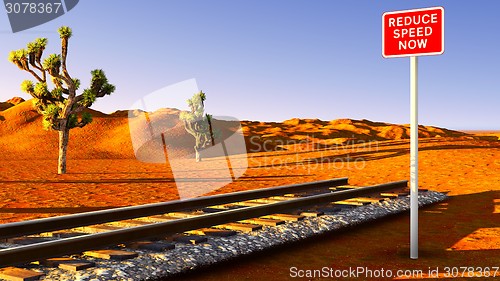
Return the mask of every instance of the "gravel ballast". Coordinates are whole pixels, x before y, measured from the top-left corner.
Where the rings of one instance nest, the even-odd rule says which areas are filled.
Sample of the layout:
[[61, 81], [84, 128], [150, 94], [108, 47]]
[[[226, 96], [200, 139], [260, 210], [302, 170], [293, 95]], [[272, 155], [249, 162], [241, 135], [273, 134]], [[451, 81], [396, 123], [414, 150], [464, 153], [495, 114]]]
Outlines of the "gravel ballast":
[[[95, 262], [96, 267], [74, 272], [65, 270], [34, 265], [31, 269], [46, 274], [39, 280], [151, 280], [170, 276], [238, 257], [317, 235], [368, 222], [387, 216], [404, 212], [410, 209], [410, 197], [406, 196], [390, 200], [335, 212], [327, 212], [323, 215], [318, 217], [307, 217], [302, 221], [286, 223], [282, 225], [270, 227], [265, 226], [260, 230], [227, 237], [209, 237], [207, 242], [196, 245], [183, 244], [175, 242], [175, 249], [159, 252], [155, 252], [144, 250], [129, 250], [140, 254], [137, 258], [122, 261], [104, 260], [87, 257], [80, 258]], [[419, 192], [419, 205], [423, 206], [445, 200], [447, 196], [441, 193], [432, 191]]]

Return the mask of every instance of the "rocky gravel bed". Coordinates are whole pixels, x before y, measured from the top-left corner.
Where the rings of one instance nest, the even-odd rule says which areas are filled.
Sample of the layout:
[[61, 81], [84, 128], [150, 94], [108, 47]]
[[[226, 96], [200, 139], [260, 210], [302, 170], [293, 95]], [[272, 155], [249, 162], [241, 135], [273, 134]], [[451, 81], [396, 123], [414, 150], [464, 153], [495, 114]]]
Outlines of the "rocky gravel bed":
[[[39, 271], [46, 275], [39, 280], [90, 280], [94, 281], [101, 280], [151, 280], [185, 272], [201, 266], [207, 266], [215, 263], [260, 251], [264, 249], [300, 240], [312, 236], [371, 221], [388, 215], [400, 213], [410, 209], [409, 196], [391, 200], [325, 214], [318, 217], [306, 217], [304, 220], [272, 227], [265, 227], [261, 230], [248, 233], [241, 233], [228, 237], [210, 237], [206, 243], [194, 245], [175, 243], [175, 249], [159, 253], [145, 250], [131, 250], [140, 254], [137, 258], [123, 261], [103, 260], [83, 257], [96, 263], [96, 267], [76, 272], [66, 271], [61, 269], [33, 266], [32, 270]], [[422, 206], [438, 202], [447, 199], [446, 195], [436, 192], [435, 191], [419, 192], [419, 205]]]

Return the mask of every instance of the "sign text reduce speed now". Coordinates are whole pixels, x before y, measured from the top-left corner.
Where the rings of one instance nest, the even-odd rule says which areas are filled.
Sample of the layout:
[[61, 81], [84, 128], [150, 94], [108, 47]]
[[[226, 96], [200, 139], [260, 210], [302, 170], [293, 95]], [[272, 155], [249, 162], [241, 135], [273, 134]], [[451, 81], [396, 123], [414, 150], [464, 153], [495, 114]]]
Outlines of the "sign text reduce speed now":
[[382, 17], [382, 53], [383, 57], [397, 57], [427, 55], [436, 55], [444, 53], [444, 9], [440, 7], [429, 8], [389, 12], [384, 13]]

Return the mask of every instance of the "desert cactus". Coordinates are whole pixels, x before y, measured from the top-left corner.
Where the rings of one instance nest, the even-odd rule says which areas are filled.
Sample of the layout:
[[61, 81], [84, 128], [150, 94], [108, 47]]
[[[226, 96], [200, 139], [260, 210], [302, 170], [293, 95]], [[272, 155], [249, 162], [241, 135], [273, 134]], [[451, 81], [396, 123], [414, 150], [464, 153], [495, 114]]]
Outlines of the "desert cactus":
[[[69, 39], [72, 35], [72, 29], [64, 26], [58, 29], [61, 40], [61, 54], [52, 54], [42, 61], [43, 52], [47, 44], [47, 38], [39, 38], [32, 42], [27, 44], [27, 48], [10, 52], [9, 60], [21, 69], [33, 75], [38, 82], [36, 84], [28, 79], [20, 85], [22, 90], [34, 97], [34, 105], [39, 113], [43, 114], [43, 125], [45, 129], [59, 130], [59, 149], [58, 174], [66, 174], [66, 155], [70, 129], [77, 127], [81, 128], [92, 122], [92, 116], [84, 111], [79, 119], [77, 114], [90, 107], [96, 99], [110, 94], [115, 91], [115, 86], [109, 84], [104, 72], [98, 69], [91, 71], [92, 77], [89, 88], [83, 90], [80, 95], [75, 94], [80, 86], [80, 80], [70, 76], [67, 70], [66, 63]], [[47, 84], [47, 75], [51, 77], [51, 82], [56, 86], [50, 91]]]
[[196, 141], [194, 148], [196, 156], [196, 161], [199, 162], [203, 160], [200, 153], [202, 149], [210, 145], [214, 145], [214, 138], [212, 126], [212, 116], [204, 113], [204, 102], [206, 99], [206, 95], [201, 91], [187, 101], [190, 111], [182, 111], [179, 117], [183, 122], [186, 131], [194, 137]]

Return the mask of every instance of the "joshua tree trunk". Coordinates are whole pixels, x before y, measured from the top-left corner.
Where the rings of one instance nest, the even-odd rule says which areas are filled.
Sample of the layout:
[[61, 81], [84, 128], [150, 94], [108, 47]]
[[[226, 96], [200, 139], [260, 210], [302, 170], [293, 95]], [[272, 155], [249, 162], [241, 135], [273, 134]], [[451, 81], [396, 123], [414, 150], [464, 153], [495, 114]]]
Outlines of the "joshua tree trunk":
[[195, 150], [195, 154], [196, 162], [201, 162], [202, 160], [202, 158], [200, 152], [198, 148], [198, 146], [197, 144], [194, 148]]
[[67, 124], [64, 124], [59, 132], [59, 149], [58, 170], [58, 174], [65, 174], [66, 172], [67, 148], [69, 137], [69, 130], [66, 125]]

